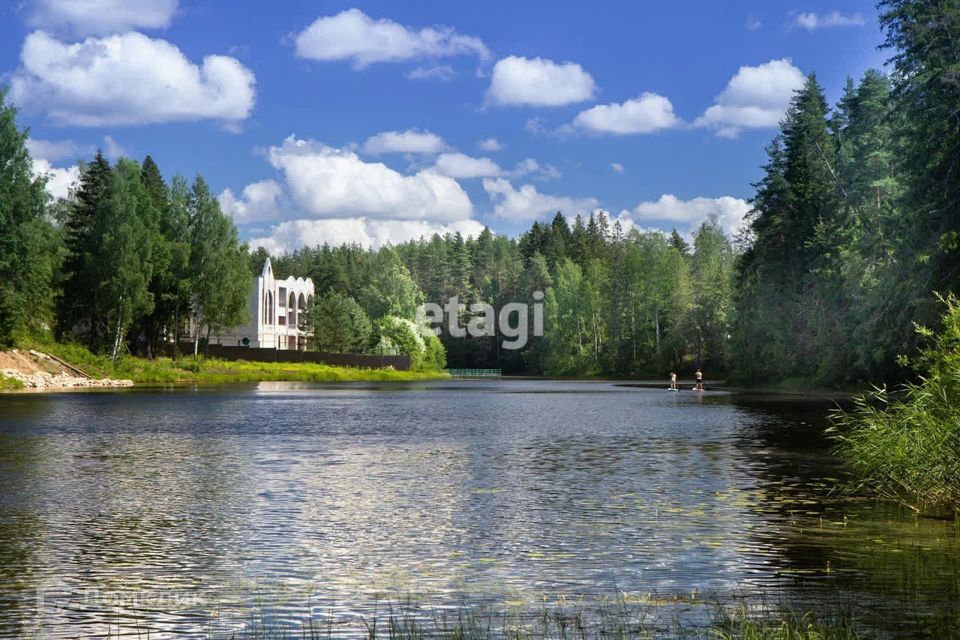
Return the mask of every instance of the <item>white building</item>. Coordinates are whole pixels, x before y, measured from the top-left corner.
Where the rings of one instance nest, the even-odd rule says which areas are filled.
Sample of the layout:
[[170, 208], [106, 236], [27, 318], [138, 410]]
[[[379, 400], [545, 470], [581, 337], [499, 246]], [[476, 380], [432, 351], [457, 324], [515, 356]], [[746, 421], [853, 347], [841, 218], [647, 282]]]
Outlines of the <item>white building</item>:
[[232, 346], [244, 346], [287, 350], [306, 349], [307, 332], [300, 330], [301, 317], [314, 295], [314, 283], [310, 278], [292, 277], [278, 281], [274, 276], [269, 257], [265, 262], [261, 274], [254, 277], [254, 285], [248, 305], [250, 319], [248, 323], [233, 330], [229, 333], [211, 337], [211, 343]]

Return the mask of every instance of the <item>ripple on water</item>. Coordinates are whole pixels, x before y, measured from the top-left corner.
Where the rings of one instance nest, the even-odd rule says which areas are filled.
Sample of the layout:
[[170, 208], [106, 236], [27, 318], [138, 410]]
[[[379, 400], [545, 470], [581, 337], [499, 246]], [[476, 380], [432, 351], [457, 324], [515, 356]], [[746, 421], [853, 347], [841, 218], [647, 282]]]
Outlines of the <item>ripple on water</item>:
[[447, 608], [466, 602], [534, 603], [560, 598], [633, 596], [669, 609], [691, 594], [744, 594], [809, 603], [842, 593], [879, 617], [905, 621], [957, 615], [957, 534], [942, 523], [917, 522], [871, 505], [825, 498], [837, 471], [817, 433], [820, 407], [766, 405], [718, 394], [703, 399], [605, 384], [525, 381], [384, 386], [270, 385], [224, 390], [0, 397], [0, 636], [42, 628], [44, 637], [88, 636], [112, 628], [150, 630], [153, 637], [200, 634], [215, 614], [217, 628], [236, 631], [265, 609], [274, 625], [295, 627], [310, 618], [339, 627], [382, 612], [384, 599], [417, 599]]

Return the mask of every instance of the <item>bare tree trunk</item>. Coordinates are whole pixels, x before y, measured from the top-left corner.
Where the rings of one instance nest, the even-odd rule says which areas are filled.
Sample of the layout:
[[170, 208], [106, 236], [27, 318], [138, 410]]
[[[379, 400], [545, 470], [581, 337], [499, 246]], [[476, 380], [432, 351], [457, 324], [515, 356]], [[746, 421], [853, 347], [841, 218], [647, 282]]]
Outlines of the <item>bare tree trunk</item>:
[[656, 329], [656, 346], [658, 357], [660, 356], [661, 350], [660, 332], [659, 313], [659, 307], [656, 310], [656, 317], [655, 321]]
[[201, 317], [198, 313], [196, 320], [196, 323], [194, 341], [194, 347], [193, 354], [195, 358], [198, 354], [199, 340], [200, 335], [201, 321]]
[[117, 318], [116, 325], [114, 343], [112, 351], [111, 359], [114, 364], [118, 361], [122, 332], [122, 312], [120, 309], [122, 306], [124, 296], [121, 294], [118, 304]]

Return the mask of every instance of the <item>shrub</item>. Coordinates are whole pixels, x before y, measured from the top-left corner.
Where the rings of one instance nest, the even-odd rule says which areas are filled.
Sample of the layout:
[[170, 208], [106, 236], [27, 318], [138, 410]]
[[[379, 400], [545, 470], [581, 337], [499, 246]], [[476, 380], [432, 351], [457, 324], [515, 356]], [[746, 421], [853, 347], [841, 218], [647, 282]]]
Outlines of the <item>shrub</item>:
[[941, 332], [937, 335], [925, 328], [918, 327], [917, 331], [931, 340], [931, 346], [923, 351], [914, 364], [924, 373], [917, 382], [904, 385], [902, 397], [892, 400], [884, 387], [857, 399], [852, 410], [836, 412], [830, 431], [837, 444], [836, 451], [847, 464], [854, 479], [853, 486], [860, 490], [867, 490], [883, 497], [897, 500], [917, 510], [938, 506], [960, 509], [960, 303], [954, 295], [942, 300], [946, 307]]

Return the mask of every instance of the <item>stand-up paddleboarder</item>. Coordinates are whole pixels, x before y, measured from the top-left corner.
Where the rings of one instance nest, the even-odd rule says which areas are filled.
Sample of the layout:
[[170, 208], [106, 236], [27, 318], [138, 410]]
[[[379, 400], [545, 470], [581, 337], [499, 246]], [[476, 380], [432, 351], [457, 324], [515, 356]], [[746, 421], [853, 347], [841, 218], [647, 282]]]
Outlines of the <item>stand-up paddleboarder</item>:
[[703, 378], [703, 374], [701, 370], [697, 369], [695, 376], [696, 381], [695, 390], [698, 391], [703, 391], [703, 385], [702, 387]]

